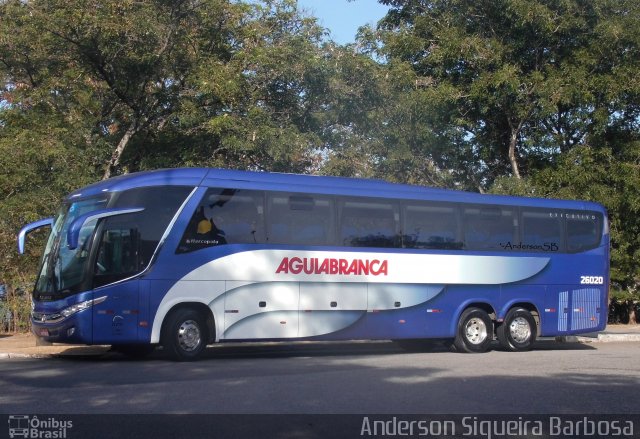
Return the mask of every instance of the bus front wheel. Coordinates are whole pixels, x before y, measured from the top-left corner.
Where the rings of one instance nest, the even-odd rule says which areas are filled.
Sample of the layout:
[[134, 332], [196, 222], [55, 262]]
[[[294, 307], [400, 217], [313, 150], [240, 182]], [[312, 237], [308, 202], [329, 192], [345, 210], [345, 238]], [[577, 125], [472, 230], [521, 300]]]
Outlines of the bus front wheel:
[[181, 308], [172, 312], [168, 317], [163, 328], [161, 337], [163, 346], [171, 358], [177, 361], [191, 361], [200, 357], [206, 347], [208, 338], [206, 320], [201, 314], [195, 310], [187, 308]]
[[475, 353], [485, 352], [488, 348], [493, 338], [493, 322], [487, 313], [483, 309], [473, 307], [467, 309], [462, 313], [458, 322], [457, 330], [453, 346], [458, 352]]
[[512, 308], [506, 315], [503, 323], [497, 328], [496, 333], [498, 339], [502, 347], [510, 351], [525, 351], [530, 349], [536, 340], [537, 330], [537, 326], [534, 318], [530, 312], [523, 308]]

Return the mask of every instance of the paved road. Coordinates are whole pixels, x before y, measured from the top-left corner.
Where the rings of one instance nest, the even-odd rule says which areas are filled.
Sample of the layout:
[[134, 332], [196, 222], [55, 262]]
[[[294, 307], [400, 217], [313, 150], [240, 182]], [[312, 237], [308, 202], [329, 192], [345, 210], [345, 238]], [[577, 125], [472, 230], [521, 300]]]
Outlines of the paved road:
[[533, 352], [509, 353], [496, 350], [476, 355], [452, 353], [441, 347], [427, 352], [407, 353], [392, 343], [329, 343], [234, 345], [209, 347], [204, 360], [193, 363], [176, 363], [169, 361], [159, 352], [144, 361], [134, 361], [113, 353], [99, 357], [31, 359], [6, 359], [0, 361], [0, 413], [116, 414], [121, 413], [283, 413], [287, 414], [334, 413], [432, 413], [467, 414], [500, 413], [506, 414], [639, 413], [638, 392], [640, 381], [640, 343], [564, 344], [542, 340]]

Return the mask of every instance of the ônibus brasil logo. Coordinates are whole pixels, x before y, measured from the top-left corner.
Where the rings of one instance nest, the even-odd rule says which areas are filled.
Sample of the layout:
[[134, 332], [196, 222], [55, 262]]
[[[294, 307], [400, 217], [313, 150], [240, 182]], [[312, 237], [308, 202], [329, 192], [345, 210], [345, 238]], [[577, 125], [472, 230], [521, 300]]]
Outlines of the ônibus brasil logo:
[[22, 415], [10, 415], [8, 418], [8, 423], [9, 437], [13, 439], [17, 437], [31, 439], [65, 439], [69, 430], [73, 427], [73, 421], [69, 420], [60, 420], [53, 417], [39, 418], [38, 416]]
[[276, 274], [283, 273], [317, 275], [325, 274], [332, 275], [360, 275], [387, 276], [388, 272], [388, 260], [369, 259], [353, 259], [323, 258], [325, 259], [316, 258], [284, 257], [276, 270]]

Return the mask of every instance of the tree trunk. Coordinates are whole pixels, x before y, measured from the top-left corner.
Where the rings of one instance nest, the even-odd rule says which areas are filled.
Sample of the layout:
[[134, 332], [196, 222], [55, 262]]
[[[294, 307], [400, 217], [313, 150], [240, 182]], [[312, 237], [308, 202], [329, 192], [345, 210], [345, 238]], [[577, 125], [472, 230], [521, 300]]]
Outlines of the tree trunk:
[[638, 323], [636, 313], [636, 305], [635, 301], [631, 300], [628, 300], [627, 303], [628, 310], [629, 320], [628, 324], [636, 324]]
[[521, 175], [520, 173], [516, 155], [517, 140], [522, 123], [516, 129], [512, 128], [511, 132], [511, 136], [510, 140], [509, 145], [508, 155], [512, 170], [513, 174], [517, 179], [521, 179]]
[[137, 121], [133, 121], [119, 142], [115, 150], [114, 151], [110, 160], [106, 167], [105, 172], [103, 176], [103, 180], [110, 178], [113, 170], [119, 163], [122, 155], [127, 145], [131, 138], [135, 135], [138, 130], [138, 125]]

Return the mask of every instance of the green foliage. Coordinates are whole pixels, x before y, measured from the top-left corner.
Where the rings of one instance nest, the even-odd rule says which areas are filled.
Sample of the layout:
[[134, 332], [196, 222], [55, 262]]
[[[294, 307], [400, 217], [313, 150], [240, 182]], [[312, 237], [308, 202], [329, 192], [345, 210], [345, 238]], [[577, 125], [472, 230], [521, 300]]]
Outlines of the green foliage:
[[[17, 288], [9, 287], [5, 299], [0, 301], [0, 332], [25, 332], [29, 330], [29, 318], [31, 310], [30, 301], [26, 292], [29, 289], [23, 289], [21, 286]], [[29, 281], [29, 286], [32, 284]]]
[[[448, 141], [476, 166], [468, 168], [482, 187], [489, 187], [495, 178], [509, 174], [519, 178], [550, 165], [558, 153], [563, 153], [577, 145], [589, 144], [589, 137], [605, 132], [619, 119], [637, 120], [637, 98], [639, 90], [640, 36], [635, 30], [640, 14], [640, 6], [633, 1], [612, 2], [608, 0], [533, 0], [453, 0], [380, 0], [392, 9], [384, 21], [379, 52], [392, 61], [401, 61], [411, 66], [417, 76], [452, 99], [447, 121], [466, 131], [461, 137], [455, 130]], [[451, 169], [463, 168], [466, 162], [455, 155], [449, 163]]]
[[220, 0], [163, 2], [38, 0], [30, 2], [11, 1], [2, 5], [4, 16], [0, 53], [11, 99], [20, 105], [37, 100], [70, 117], [73, 112], [89, 131], [87, 143], [102, 146], [97, 166], [105, 169], [104, 176], [151, 167], [196, 164], [281, 170], [292, 169], [303, 171], [315, 166], [318, 157], [312, 152], [319, 146], [314, 115], [322, 104], [323, 59], [319, 46], [322, 31], [313, 19], [300, 16], [293, 1], [287, 0], [245, 4]]
[[640, 314], [640, 298], [637, 293], [630, 290], [621, 290], [615, 289], [610, 292], [609, 323], [614, 323], [633, 324], [638, 323], [638, 317]]

